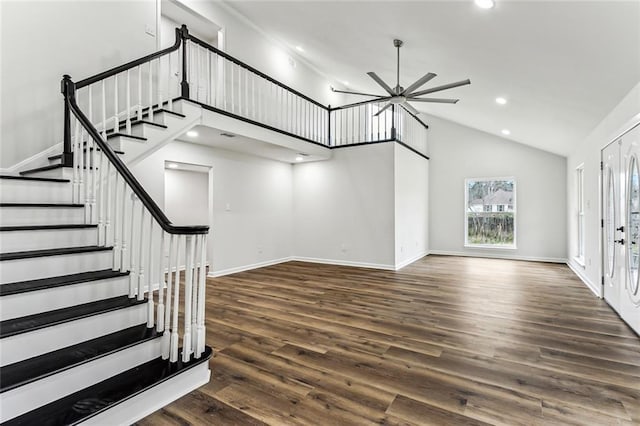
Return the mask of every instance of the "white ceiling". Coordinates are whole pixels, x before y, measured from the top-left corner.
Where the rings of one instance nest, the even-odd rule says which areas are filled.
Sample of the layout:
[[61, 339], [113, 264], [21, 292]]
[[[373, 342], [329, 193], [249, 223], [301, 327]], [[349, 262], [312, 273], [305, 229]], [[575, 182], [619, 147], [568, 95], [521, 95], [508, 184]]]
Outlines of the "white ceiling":
[[[640, 79], [640, 1], [534, 1], [496, 0], [495, 9], [481, 10], [471, 0], [425, 1], [231, 1], [231, 6], [267, 33], [291, 47], [303, 45], [305, 59], [332, 79], [350, 82], [350, 88], [382, 94], [382, 90], [364, 73], [375, 70], [387, 83], [395, 82], [395, 50], [391, 41], [398, 37], [406, 43], [401, 51], [401, 84], [405, 87], [429, 71], [439, 75], [424, 88], [470, 78], [472, 85], [437, 93], [433, 96], [461, 98], [457, 105], [415, 104], [421, 111], [497, 135], [505, 128], [511, 131], [509, 139], [562, 155], [568, 155]], [[494, 102], [499, 95], [510, 101], [503, 107]]]

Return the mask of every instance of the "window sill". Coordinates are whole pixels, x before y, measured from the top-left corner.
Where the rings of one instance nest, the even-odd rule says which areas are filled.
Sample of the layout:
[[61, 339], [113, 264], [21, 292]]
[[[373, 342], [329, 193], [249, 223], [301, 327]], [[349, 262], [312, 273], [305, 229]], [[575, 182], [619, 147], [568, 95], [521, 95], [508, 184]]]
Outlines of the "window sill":
[[585, 269], [585, 265], [584, 258], [576, 257], [574, 257], [573, 260], [580, 266], [584, 269]]
[[514, 245], [492, 245], [470, 244], [465, 244], [464, 247], [467, 248], [491, 249], [506, 250], [516, 250], [518, 246]]

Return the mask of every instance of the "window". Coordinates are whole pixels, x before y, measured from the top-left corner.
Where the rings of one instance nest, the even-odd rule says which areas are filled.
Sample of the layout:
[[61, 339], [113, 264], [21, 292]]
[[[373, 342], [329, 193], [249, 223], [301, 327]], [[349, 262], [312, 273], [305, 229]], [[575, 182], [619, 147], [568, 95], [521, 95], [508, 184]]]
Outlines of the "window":
[[516, 214], [516, 184], [514, 178], [470, 178], [465, 180], [465, 201], [466, 205], [465, 224], [465, 246], [495, 248], [516, 248], [516, 228], [515, 224]]
[[582, 264], [584, 264], [584, 254], [585, 250], [584, 237], [584, 166], [580, 165], [576, 170], [577, 201], [577, 223], [578, 227], [577, 232], [577, 260]]

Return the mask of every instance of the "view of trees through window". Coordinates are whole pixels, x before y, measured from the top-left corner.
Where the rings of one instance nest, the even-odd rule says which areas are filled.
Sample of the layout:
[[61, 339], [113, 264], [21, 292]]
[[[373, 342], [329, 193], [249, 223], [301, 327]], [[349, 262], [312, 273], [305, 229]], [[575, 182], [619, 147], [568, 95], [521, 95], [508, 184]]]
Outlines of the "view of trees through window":
[[465, 245], [498, 246], [515, 246], [515, 182], [513, 178], [501, 179], [466, 179], [466, 228]]

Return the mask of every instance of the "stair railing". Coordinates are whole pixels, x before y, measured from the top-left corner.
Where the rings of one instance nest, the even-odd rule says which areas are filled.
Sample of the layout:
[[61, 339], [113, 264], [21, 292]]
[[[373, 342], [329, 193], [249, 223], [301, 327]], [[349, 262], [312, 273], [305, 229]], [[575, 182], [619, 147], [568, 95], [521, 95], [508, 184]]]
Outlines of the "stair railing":
[[[76, 83], [66, 74], [62, 81], [62, 91], [65, 101], [65, 147], [64, 164], [73, 169], [73, 201], [85, 205], [85, 218], [88, 223], [98, 223], [98, 245], [113, 246], [113, 270], [129, 271], [129, 297], [142, 301], [147, 298], [147, 326], [162, 333], [162, 357], [176, 363], [179, 358], [179, 340], [182, 340], [182, 362], [188, 362], [191, 356], [199, 358], [205, 350], [205, 310], [207, 226], [174, 226], [118, 156], [107, 141], [110, 135], [118, 133], [120, 124], [129, 130], [133, 119], [153, 118], [154, 108], [172, 103], [172, 86], [184, 87], [167, 83], [168, 90], [163, 97], [157, 89], [158, 74], [153, 75], [154, 63], [162, 70], [162, 59], [167, 59], [167, 80], [171, 73], [171, 58], [183, 43], [183, 34], [178, 29], [176, 44], [168, 49]], [[118, 78], [125, 74], [125, 108], [122, 116]], [[97, 104], [101, 112], [98, 127], [90, 117]], [[113, 104], [106, 103], [107, 84], [112, 81]], [[85, 87], [84, 107], [78, 104], [78, 94]], [[140, 94], [135, 105], [131, 104], [131, 92]], [[100, 96], [98, 104], [92, 94], [97, 85]], [[133, 85], [131, 78], [132, 69], [138, 76]], [[107, 118], [107, 111], [114, 112], [110, 122]], [[149, 75], [143, 74], [145, 66]]]

